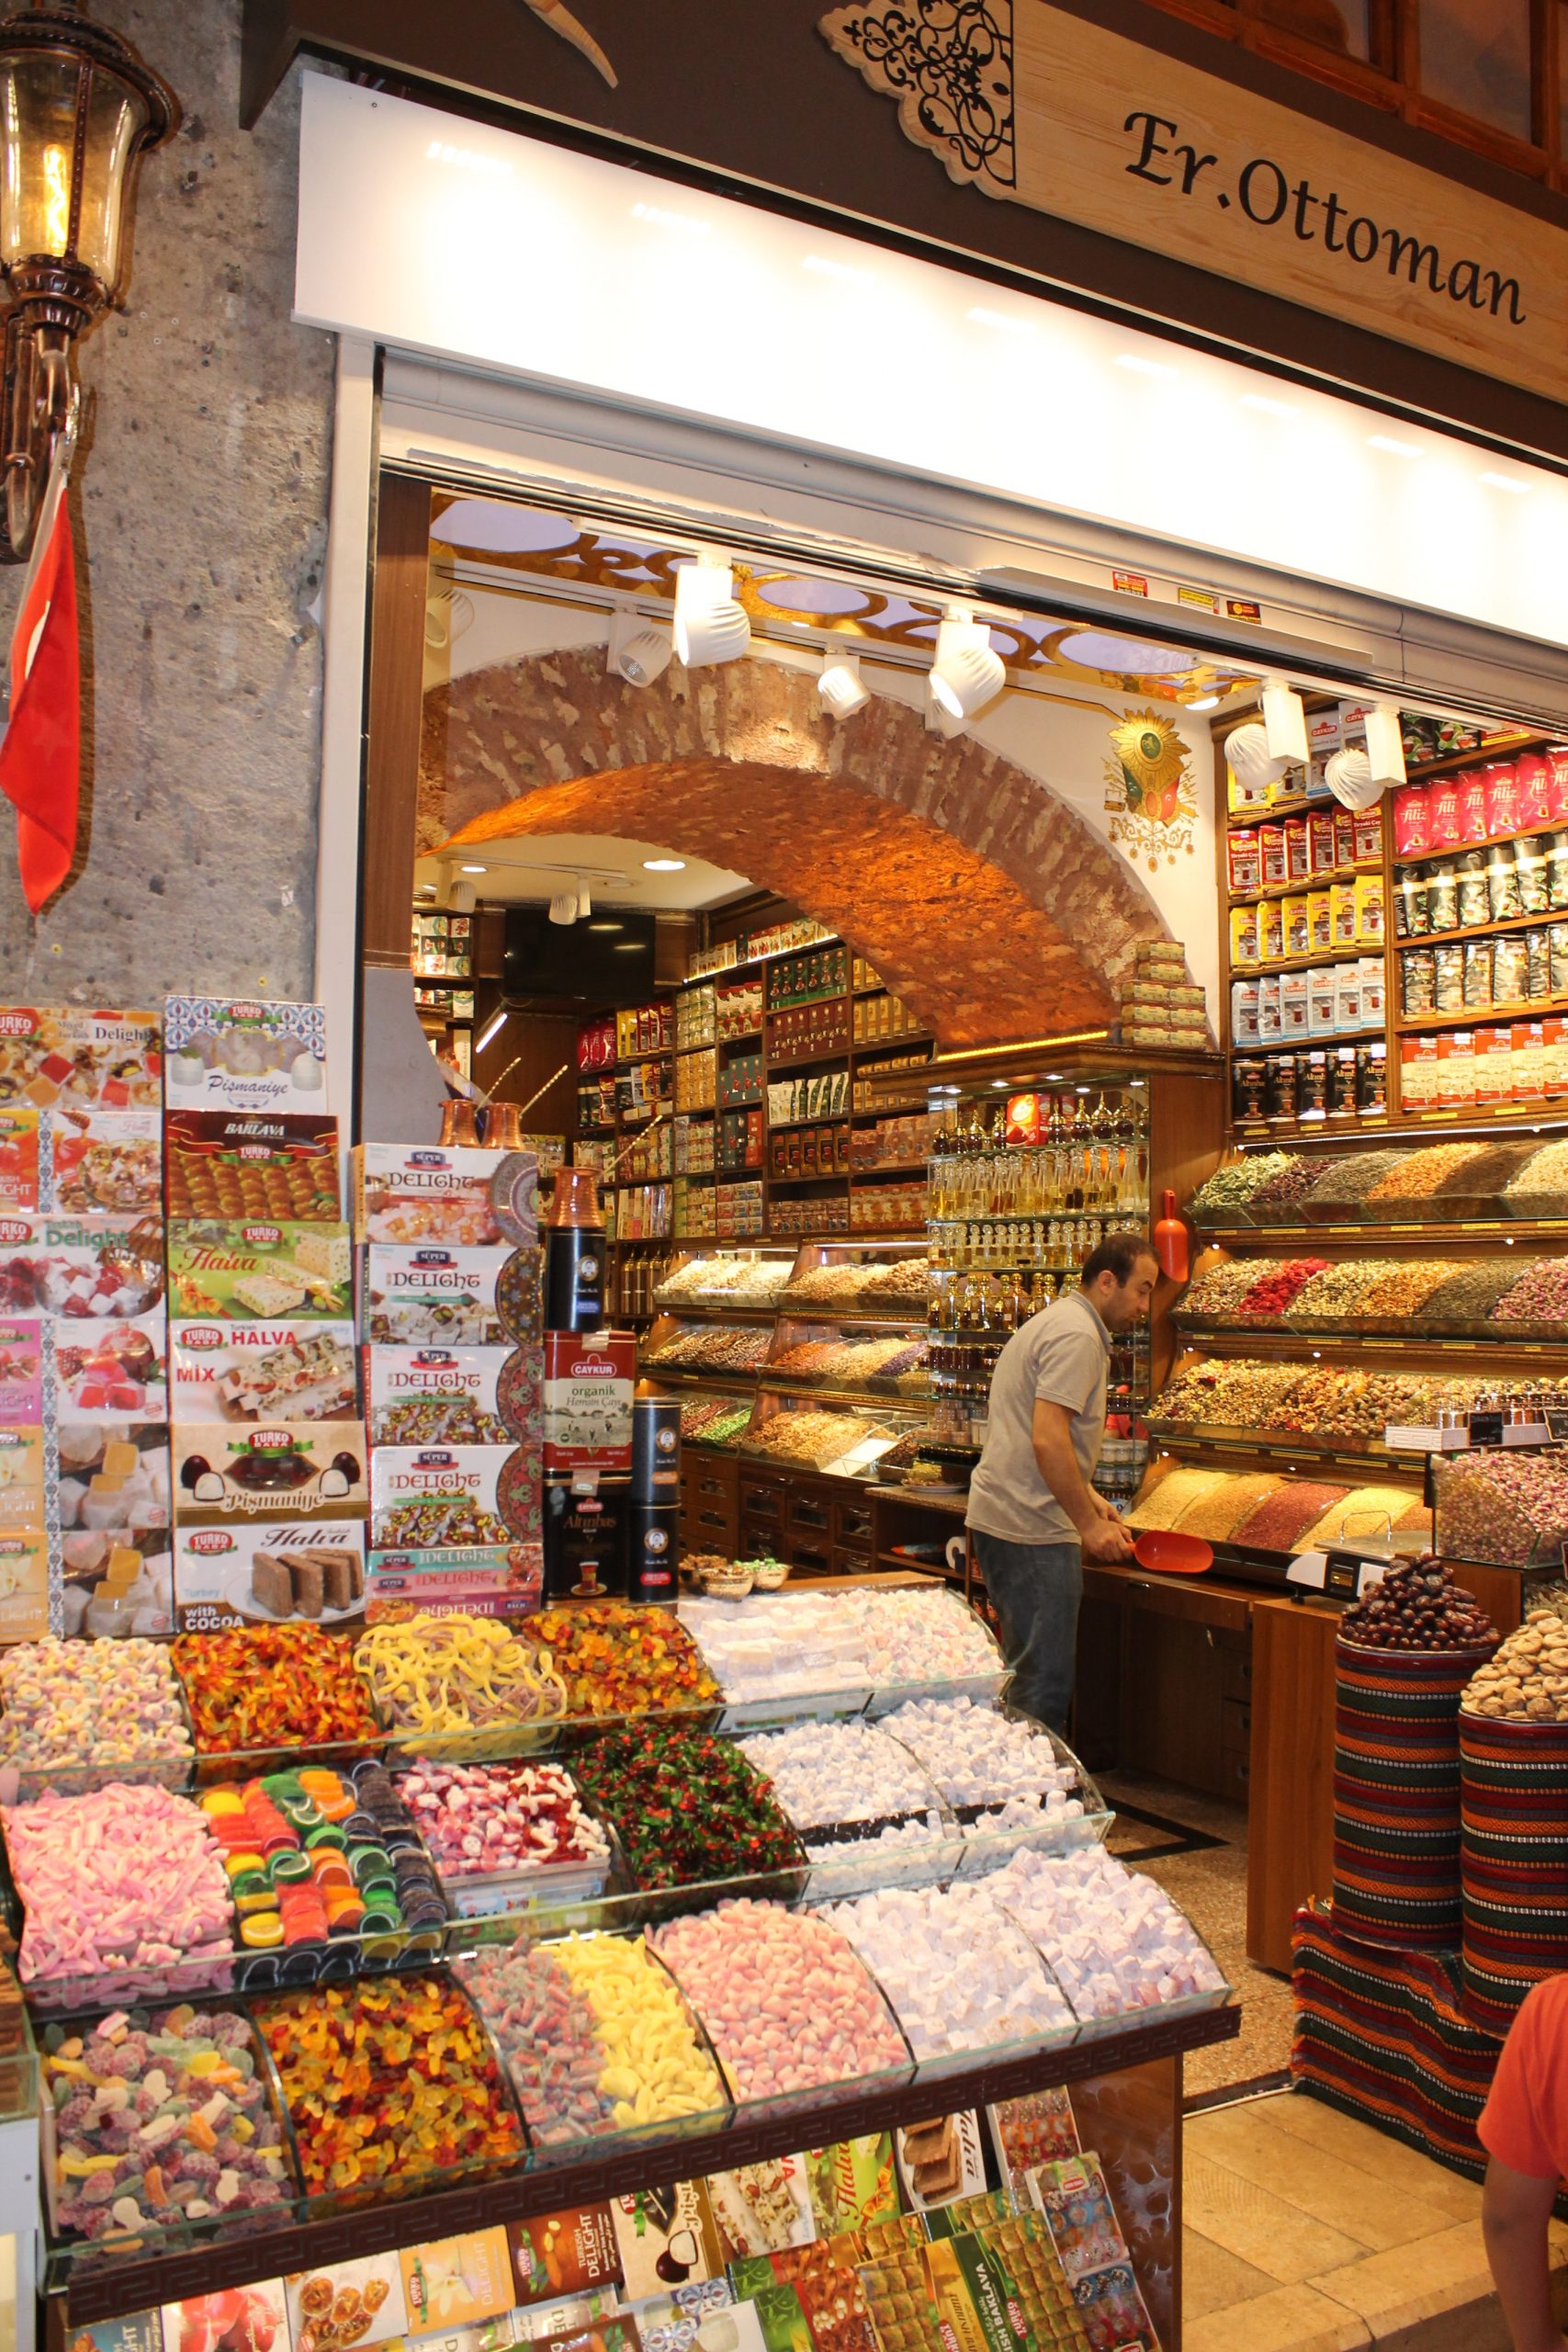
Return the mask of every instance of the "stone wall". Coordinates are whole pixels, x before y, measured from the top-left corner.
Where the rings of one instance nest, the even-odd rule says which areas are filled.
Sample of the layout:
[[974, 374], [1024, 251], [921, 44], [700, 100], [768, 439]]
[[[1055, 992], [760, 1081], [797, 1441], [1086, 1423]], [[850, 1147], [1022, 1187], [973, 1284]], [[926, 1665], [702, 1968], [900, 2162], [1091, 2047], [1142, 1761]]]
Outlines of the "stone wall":
[[[0, 998], [146, 1003], [173, 987], [309, 996], [312, 976], [321, 659], [313, 605], [324, 562], [333, 353], [332, 337], [292, 325], [299, 77], [292, 74], [253, 134], [238, 129], [239, 0], [92, 0], [93, 12], [124, 34], [177, 90], [185, 115], [180, 131], [142, 167], [126, 314], [104, 321], [80, 349], [87, 426], [73, 502], [86, 676], [83, 847], [74, 876], [33, 925], [17, 884], [10, 811], [0, 802]], [[7, 641], [20, 568], [0, 573], [0, 650]]]

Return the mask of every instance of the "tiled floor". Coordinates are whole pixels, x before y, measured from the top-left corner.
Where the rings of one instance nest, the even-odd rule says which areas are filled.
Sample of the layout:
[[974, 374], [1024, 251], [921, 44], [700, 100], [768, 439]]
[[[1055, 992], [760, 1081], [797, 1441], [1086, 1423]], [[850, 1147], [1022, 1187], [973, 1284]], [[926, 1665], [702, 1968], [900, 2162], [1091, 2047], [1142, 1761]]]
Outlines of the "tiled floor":
[[[1191, 2116], [1186, 2124], [1183, 2352], [1350, 2352], [1374, 2345], [1382, 2352], [1507, 2352], [1508, 2337], [1490, 2282], [1480, 2230], [1481, 2188], [1314, 2099], [1285, 2092]], [[1553, 2223], [1554, 2256], [1561, 2290], [1568, 2298], [1568, 2227]]]

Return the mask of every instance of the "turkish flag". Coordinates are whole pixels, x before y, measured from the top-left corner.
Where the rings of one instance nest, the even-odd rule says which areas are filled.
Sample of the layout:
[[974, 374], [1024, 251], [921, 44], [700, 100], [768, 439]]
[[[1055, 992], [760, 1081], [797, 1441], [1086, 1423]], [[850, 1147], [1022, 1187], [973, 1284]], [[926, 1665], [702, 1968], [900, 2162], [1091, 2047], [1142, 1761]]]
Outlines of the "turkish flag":
[[81, 692], [79, 636], [73, 540], [65, 496], [69, 465], [63, 453], [55, 461], [11, 639], [9, 723], [0, 746], [0, 789], [17, 808], [18, 868], [24, 894], [35, 916], [65, 880], [76, 849], [80, 780]]

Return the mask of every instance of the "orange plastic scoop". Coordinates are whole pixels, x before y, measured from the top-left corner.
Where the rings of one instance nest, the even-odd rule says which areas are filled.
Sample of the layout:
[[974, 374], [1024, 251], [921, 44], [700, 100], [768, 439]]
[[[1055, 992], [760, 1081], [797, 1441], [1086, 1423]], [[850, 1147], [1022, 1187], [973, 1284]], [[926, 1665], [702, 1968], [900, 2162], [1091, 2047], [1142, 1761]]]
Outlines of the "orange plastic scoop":
[[1155, 1572], [1192, 1576], [1203, 1574], [1213, 1565], [1213, 1547], [1205, 1541], [1173, 1532], [1150, 1530], [1137, 1535], [1133, 1555], [1141, 1566]]

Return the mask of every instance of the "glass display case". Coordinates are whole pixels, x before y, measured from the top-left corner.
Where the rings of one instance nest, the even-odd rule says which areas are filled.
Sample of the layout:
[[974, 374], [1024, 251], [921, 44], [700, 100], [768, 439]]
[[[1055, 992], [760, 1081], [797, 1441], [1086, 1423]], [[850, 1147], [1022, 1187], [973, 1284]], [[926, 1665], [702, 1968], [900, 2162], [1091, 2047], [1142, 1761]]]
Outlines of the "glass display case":
[[1431, 1469], [1435, 1504], [1437, 1549], [1444, 1558], [1517, 1568], [1562, 1567], [1568, 1556], [1568, 1446], [1555, 1445], [1533, 1450], [1469, 1452], [1432, 1457]]

